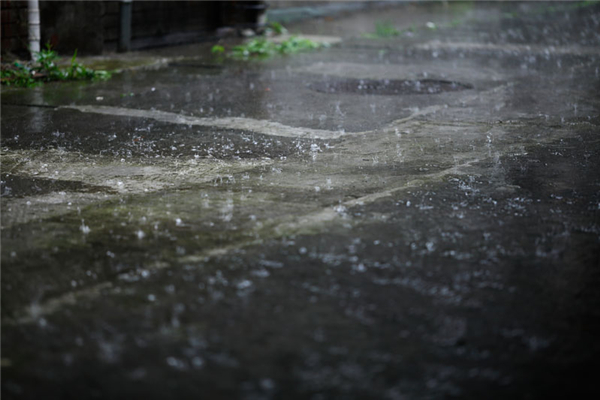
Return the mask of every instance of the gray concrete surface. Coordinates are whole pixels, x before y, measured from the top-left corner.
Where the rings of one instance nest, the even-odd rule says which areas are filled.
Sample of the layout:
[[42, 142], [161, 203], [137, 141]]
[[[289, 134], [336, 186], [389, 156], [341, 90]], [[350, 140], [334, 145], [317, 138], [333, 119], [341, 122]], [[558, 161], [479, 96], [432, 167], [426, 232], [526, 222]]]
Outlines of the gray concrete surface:
[[[7, 399], [233, 399], [507, 399], [585, 398], [598, 392], [600, 245], [600, 7], [599, 3], [418, 3], [290, 25], [292, 32], [339, 37], [342, 41], [328, 49], [258, 62], [216, 62], [207, 43], [87, 61], [126, 68], [107, 82], [48, 84], [37, 89], [2, 89], [2, 398]], [[371, 39], [363, 36], [384, 19], [407, 31], [393, 38]]]

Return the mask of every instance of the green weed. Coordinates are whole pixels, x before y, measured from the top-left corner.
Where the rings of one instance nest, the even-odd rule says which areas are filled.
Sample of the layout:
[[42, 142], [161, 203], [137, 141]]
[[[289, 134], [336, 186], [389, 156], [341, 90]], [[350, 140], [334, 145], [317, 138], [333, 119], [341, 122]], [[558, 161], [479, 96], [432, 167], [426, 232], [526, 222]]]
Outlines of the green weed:
[[385, 21], [383, 22], [377, 22], [375, 28], [375, 34], [379, 37], [385, 38], [389, 37], [398, 36], [401, 32], [394, 27], [390, 22]]
[[14, 62], [11, 66], [7, 66], [3, 65], [0, 73], [0, 77], [1, 83], [10, 86], [12, 85], [20, 87], [31, 87], [41, 84], [34, 79], [35, 73], [28, 65], [19, 63], [20, 62]]
[[211, 53], [213, 54], [220, 55], [224, 53], [225, 52], [225, 48], [223, 46], [219, 45], [214, 45], [211, 49]]
[[277, 45], [276, 50], [278, 53], [285, 54], [291, 54], [304, 51], [317, 49], [326, 45], [318, 43], [308, 39], [296, 36], [293, 36]]
[[375, 33], [367, 33], [363, 34], [363, 37], [374, 39], [383, 38], [388, 38], [400, 35], [402, 32], [395, 28], [390, 22], [386, 21], [376, 22], [375, 27]]
[[280, 35], [282, 34], [286, 34], [288, 31], [284, 26], [277, 22], [273, 22], [271, 23], [270, 23], [267, 29], [268, 29], [275, 33]]
[[268, 41], [264, 38], [258, 38], [250, 41], [242, 45], [234, 46], [231, 53], [229, 54], [232, 58], [241, 59], [247, 59], [251, 57], [261, 58], [265, 58], [273, 55], [276, 51], [276, 44], [272, 42]]
[[243, 60], [254, 59], [264, 59], [278, 54], [285, 55], [327, 47], [328, 44], [318, 43], [308, 39], [296, 36], [293, 36], [288, 39], [279, 43], [274, 42], [263, 38], [254, 39], [242, 45], [235, 46], [228, 55], [230, 58]]
[[51, 49], [51, 46], [47, 43], [46, 48], [35, 54], [35, 62], [31, 62], [24, 64], [15, 61], [12, 65], [2, 66], [0, 78], [2, 83], [8, 86], [29, 87], [37, 86], [44, 82], [70, 80], [89, 80], [93, 81], [110, 79], [111, 75], [109, 72], [89, 69], [76, 61], [77, 49], [74, 53], [69, 66], [63, 69], [59, 68], [56, 63], [59, 58], [57, 53]]
[[[272, 40], [268, 40], [265, 35], [251, 40], [241, 45], [234, 46], [226, 56], [230, 58], [239, 60], [260, 59], [268, 58], [278, 54], [283, 55], [293, 54], [299, 52], [329, 47], [329, 44], [316, 42], [309, 39], [296, 36], [292, 36], [285, 40], [280, 42], [276, 42]], [[275, 34], [280, 35], [288, 33], [287, 29], [277, 22], [271, 22], [264, 33], [268, 36]], [[222, 55], [225, 54], [225, 47], [218, 45], [214, 45], [210, 51], [217, 56], [217, 60], [222, 61]]]

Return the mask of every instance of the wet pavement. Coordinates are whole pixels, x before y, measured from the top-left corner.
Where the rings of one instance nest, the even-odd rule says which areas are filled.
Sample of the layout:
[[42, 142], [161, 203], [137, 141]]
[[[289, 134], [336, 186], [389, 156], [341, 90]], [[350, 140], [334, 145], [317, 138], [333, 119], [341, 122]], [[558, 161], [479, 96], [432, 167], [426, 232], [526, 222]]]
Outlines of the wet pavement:
[[[342, 38], [329, 49], [253, 62], [215, 60], [207, 43], [120, 56], [126, 68], [107, 82], [50, 84], [34, 89], [2, 89], [2, 398], [9, 399], [155, 398], [160, 399], [312, 399], [575, 398], [600, 392], [597, 382], [600, 324], [600, 3], [486, 3], [412, 4], [302, 22], [288, 27], [294, 32]], [[404, 33], [390, 38], [369, 38], [377, 22], [388, 20]]]

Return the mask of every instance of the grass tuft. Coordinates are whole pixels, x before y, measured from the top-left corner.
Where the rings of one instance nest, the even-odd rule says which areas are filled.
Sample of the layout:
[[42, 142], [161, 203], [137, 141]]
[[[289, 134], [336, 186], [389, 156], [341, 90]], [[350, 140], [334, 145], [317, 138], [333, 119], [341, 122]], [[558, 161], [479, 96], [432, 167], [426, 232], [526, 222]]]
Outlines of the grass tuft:
[[35, 54], [35, 61], [26, 63], [15, 62], [11, 65], [3, 65], [0, 76], [2, 84], [9, 86], [26, 87], [34, 87], [46, 82], [54, 81], [77, 80], [88, 80], [93, 81], [110, 79], [111, 75], [109, 72], [105, 71], [89, 69], [76, 61], [77, 53], [77, 49], [74, 53], [69, 66], [63, 69], [59, 68], [55, 63], [59, 58], [57, 53], [47, 43], [46, 48]]

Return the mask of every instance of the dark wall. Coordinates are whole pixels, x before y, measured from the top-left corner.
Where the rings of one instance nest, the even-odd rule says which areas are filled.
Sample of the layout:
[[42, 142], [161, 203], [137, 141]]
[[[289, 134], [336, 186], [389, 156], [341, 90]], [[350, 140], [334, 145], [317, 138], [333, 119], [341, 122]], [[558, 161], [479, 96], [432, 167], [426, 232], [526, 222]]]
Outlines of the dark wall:
[[220, 3], [221, 15], [221, 20], [222, 26], [234, 27], [239, 29], [248, 28], [255, 28], [260, 27], [261, 21], [261, 15], [265, 14], [266, 11], [269, 6], [266, 1], [228, 1]]
[[28, 56], [28, 45], [27, 41], [28, 29], [27, 20], [28, 22], [27, 6], [27, 2], [2, 0], [1, 3], [1, 33], [2, 37], [1, 42], [2, 54], [9, 52], [24, 58]]
[[132, 49], [138, 49], [148, 47], [195, 41], [210, 33], [220, 26], [220, 2], [184, 1], [133, 1], [132, 6]]
[[79, 54], [99, 54], [103, 52], [104, 42], [102, 25], [105, 6], [103, 2], [59, 1], [55, 2], [39, 1], [40, 11], [42, 46], [49, 41], [58, 53], [72, 53], [76, 48]]
[[[40, 1], [40, 7], [42, 46], [49, 41], [60, 54], [72, 54], [76, 48], [79, 54], [98, 54], [117, 50], [120, 32], [120, 15], [121, 1]], [[228, 2], [208, 1], [142, 1], [134, 0], [132, 4], [131, 50], [151, 47], [198, 41], [212, 34], [218, 27], [222, 26]], [[19, 52], [24, 55], [28, 54], [27, 49], [27, 2], [2, 0], [2, 52]]]
[[[98, 54], [117, 50], [120, 26], [120, 11], [121, 3], [117, 1], [92, 2], [58, 1], [58, 2], [41, 2], [42, 36], [43, 41], [50, 40], [59, 52], [71, 52], [78, 47], [80, 54]], [[200, 39], [218, 27], [219, 19], [219, 4], [215, 2], [185, 1], [132, 1], [131, 50], [149, 47], [189, 42]]]

